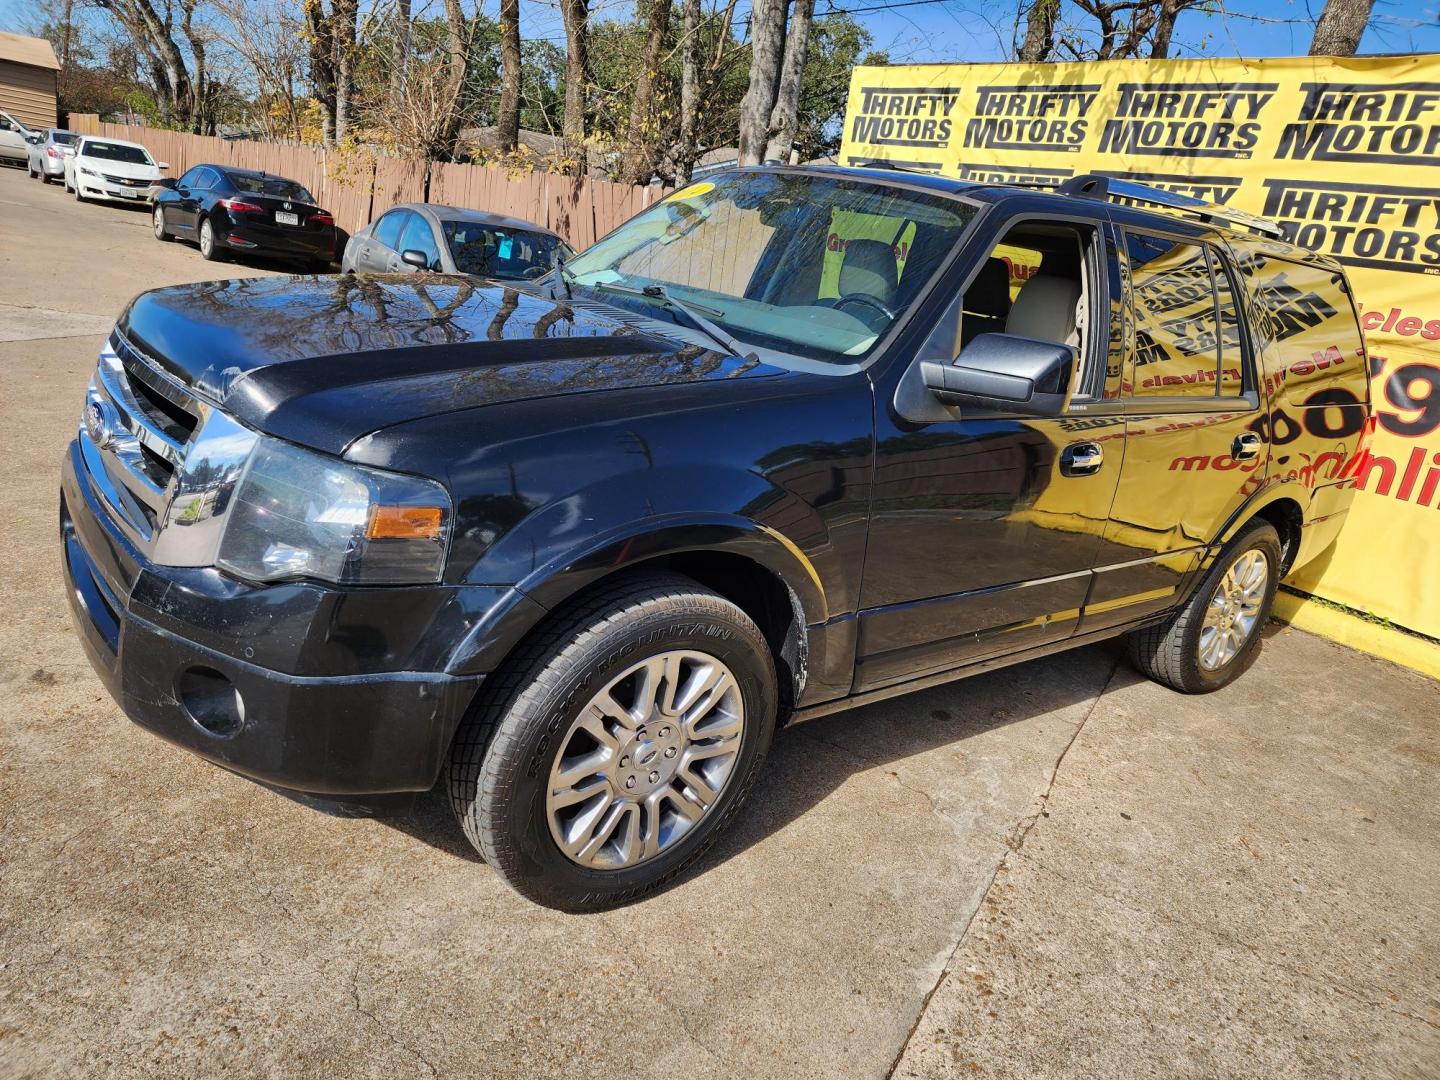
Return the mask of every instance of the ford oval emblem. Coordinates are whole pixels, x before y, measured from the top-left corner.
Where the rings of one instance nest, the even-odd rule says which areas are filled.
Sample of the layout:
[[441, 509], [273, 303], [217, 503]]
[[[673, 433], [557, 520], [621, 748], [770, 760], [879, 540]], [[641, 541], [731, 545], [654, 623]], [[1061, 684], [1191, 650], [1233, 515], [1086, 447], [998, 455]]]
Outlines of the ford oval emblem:
[[88, 436], [101, 450], [110, 447], [114, 440], [114, 432], [106, 407], [100, 401], [91, 401], [86, 407], [83, 417], [84, 426]]

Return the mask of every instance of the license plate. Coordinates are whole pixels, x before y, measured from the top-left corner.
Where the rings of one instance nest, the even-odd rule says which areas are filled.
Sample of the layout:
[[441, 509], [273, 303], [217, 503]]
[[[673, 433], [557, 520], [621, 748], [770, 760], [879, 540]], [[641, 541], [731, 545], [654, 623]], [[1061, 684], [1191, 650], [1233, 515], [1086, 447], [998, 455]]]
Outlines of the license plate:
[[275, 211], [275, 219], [278, 224], [294, 226], [299, 225], [299, 216], [295, 213], [280, 211]]
[[119, 192], [123, 197], [130, 198], [136, 198], [140, 196], [141, 192], [137, 190], [123, 189]]

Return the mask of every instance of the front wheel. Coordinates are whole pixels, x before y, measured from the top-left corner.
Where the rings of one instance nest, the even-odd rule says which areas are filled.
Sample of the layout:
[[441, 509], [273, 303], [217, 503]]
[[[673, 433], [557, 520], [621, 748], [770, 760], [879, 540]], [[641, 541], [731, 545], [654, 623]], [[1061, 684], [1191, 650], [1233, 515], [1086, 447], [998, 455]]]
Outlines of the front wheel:
[[1140, 671], [1159, 682], [1184, 693], [1205, 693], [1217, 690], [1238, 678], [1254, 662], [1282, 571], [1282, 551], [1278, 533], [1269, 523], [1257, 522], [1249, 526], [1224, 549], [1188, 602], [1165, 622], [1132, 633], [1128, 638], [1131, 660]]
[[156, 239], [162, 241], [170, 241], [172, 238], [166, 229], [165, 225], [163, 207], [157, 203], [153, 209], [153, 232]]
[[757, 626], [739, 607], [687, 578], [667, 573], [631, 577], [591, 592], [507, 662], [456, 736], [448, 771], [451, 804], [468, 838], [509, 885], [536, 902], [566, 911], [600, 910], [633, 901], [666, 885], [701, 857], [742, 803], [768, 751], [775, 725], [776, 679], [772, 655]]

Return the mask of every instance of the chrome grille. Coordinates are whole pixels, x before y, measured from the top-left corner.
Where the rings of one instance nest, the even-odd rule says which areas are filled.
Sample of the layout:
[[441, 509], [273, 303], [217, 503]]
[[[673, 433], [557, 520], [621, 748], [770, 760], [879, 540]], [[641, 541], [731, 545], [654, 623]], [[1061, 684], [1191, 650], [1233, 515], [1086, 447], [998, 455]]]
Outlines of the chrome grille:
[[231, 489], [257, 436], [199, 398], [116, 331], [102, 350], [89, 390], [78, 440], [86, 467], [117, 526], [146, 556], [169, 565], [207, 565], [213, 559]]
[[116, 185], [131, 187], [147, 187], [152, 185], [153, 181], [146, 179], [140, 179], [116, 176], [108, 174], [102, 174], [104, 180]]

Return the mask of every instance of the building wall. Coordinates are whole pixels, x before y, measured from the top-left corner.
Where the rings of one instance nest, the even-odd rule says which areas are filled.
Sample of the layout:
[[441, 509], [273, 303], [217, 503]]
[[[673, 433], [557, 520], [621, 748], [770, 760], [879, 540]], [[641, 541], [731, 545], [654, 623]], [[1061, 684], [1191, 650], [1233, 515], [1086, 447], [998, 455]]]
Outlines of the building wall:
[[56, 72], [46, 69], [0, 59], [0, 109], [13, 115], [28, 126], [39, 127], [57, 127], [57, 93]]

